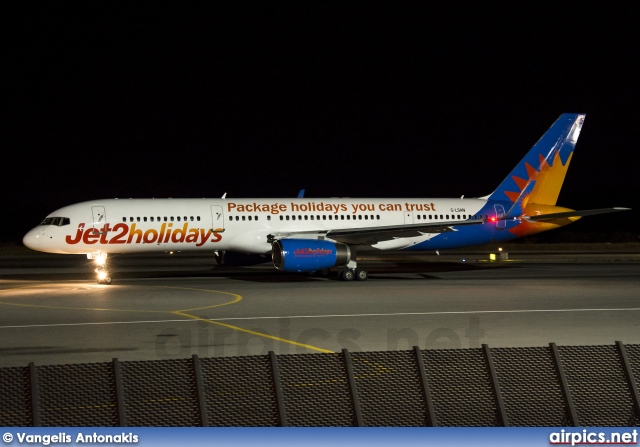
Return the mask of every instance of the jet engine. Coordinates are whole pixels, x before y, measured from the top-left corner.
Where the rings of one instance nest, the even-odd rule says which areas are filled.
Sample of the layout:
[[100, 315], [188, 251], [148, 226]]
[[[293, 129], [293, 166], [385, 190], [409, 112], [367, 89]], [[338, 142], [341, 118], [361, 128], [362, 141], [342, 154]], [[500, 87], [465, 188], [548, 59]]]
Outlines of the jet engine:
[[352, 258], [352, 253], [348, 245], [324, 240], [304, 239], [281, 239], [272, 243], [272, 257], [273, 263], [277, 269], [284, 271], [311, 272], [330, 268], [336, 266], [345, 266]]

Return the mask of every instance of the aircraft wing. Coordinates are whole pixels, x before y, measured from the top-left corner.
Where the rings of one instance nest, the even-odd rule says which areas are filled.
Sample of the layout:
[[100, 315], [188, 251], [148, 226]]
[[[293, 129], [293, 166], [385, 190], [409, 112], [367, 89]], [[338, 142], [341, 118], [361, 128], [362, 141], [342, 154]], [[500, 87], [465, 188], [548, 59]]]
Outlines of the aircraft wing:
[[481, 224], [486, 221], [480, 220], [474, 220], [470, 221], [461, 221], [435, 222], [379, 227], [367, 227], [336, 229], [317, 231], [319, 230], [285, 233], [279, 233], [270, 235], [274, 239], [279, 239], [314, 234], [321, 235], [339, 242], [351, 245], [371, 245], [380, 242], [399, 238], [414, 237], [429, 233], [441, 233], [455, 231], [451, 228], [455, 226], [476, 225]]
[[574, 211], [536, 215], [528, 216], [521, 216], [524, 220], [536, 222], [537, 221], [541, 221], [550, 220], [573, 217], [580, 217], [624, 211], [631, 210], [630, 208], [617, 207], [613, 207], [613, 208], [595, 209], [590, 210]]

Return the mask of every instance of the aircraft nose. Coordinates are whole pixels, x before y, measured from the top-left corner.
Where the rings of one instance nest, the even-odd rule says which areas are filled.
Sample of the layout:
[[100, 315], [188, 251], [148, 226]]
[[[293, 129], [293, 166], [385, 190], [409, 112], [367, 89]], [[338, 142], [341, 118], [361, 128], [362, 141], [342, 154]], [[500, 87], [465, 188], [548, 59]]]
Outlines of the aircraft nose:
[[40, 246], [41, 236], [39, 229], [35, 228], [27, 233], [23, 238], [23, 244], [27, 247], [33, 250], [39, 250]]

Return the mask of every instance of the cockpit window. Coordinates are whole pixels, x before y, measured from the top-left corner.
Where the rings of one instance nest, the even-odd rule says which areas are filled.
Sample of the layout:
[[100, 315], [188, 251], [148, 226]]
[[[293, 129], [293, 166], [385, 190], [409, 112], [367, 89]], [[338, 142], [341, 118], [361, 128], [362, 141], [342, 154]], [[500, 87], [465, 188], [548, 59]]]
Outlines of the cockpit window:
[[70, 223], [70, 219], [65, 217], [47, 217], [39, 224], [41, 225], [45, 225], [62, 226], [69, 225]]

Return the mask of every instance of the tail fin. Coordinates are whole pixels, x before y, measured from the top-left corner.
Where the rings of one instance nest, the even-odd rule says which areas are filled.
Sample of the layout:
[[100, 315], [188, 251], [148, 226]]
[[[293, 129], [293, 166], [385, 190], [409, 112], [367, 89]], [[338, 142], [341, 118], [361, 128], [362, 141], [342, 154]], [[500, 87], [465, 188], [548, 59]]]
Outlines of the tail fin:
[[498, 201], [510, 202], [514, 204], [514, 208], [524, 209], [527, 204], [555, 205], [557, 200], [578, 138], [586, 115], [563, 113], [503, 181], [494, 192], [485, 198]]

